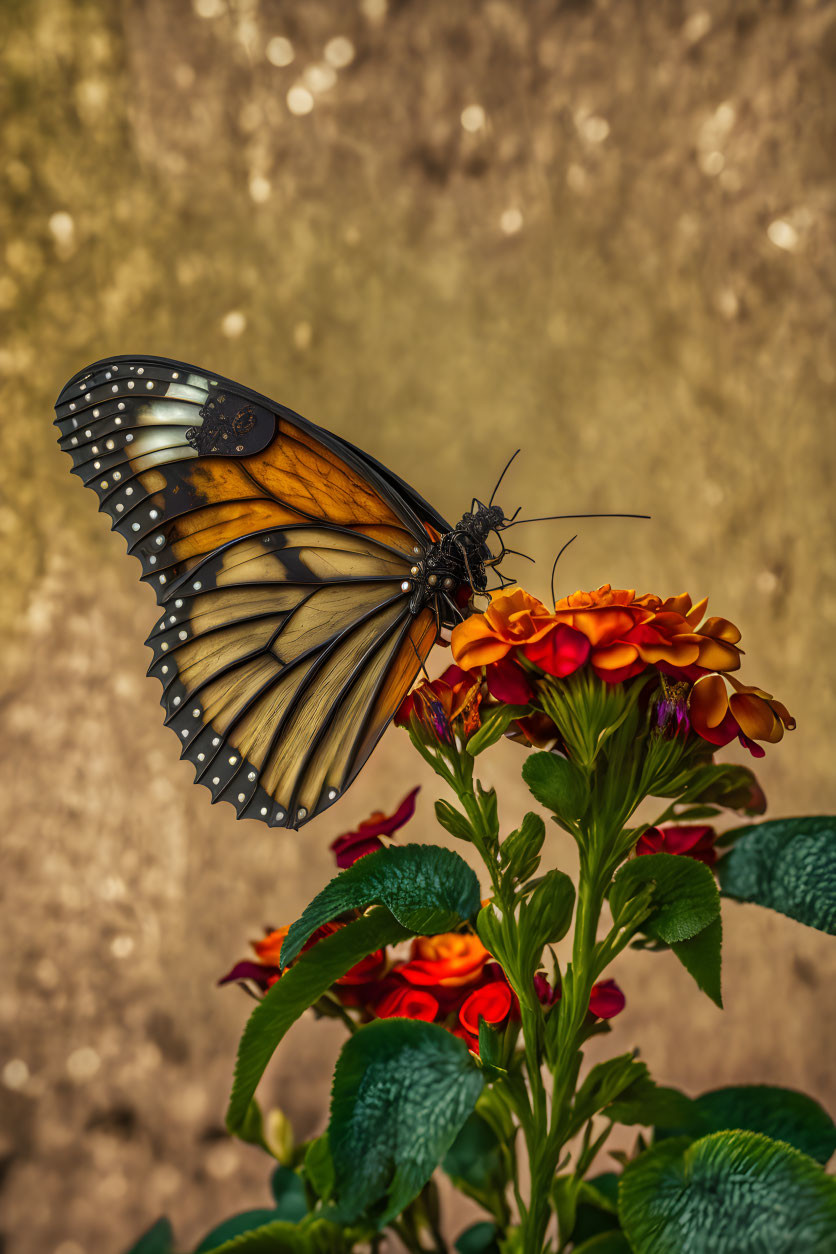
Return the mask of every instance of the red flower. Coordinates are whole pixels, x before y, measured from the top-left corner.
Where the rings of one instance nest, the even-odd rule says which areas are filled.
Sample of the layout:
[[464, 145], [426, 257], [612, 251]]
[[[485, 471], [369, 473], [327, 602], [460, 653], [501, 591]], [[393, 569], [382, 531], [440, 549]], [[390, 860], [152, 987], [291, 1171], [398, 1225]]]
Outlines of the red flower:
[[541, 1004], [547, 1007], [550, 1006], [560, 999], [561, 995], [561, 991], [559, 987], [552, 987], [547, 978], [541, 971], [534, 974], [534, 983], [535, 991]]
[[486, 666], [486, 678], [489, 695], [496, 701], [512, 705], [528, 705], [533, 695], [533, 690], [522, 668], [508, 657]]
[[561, 622], [548, 635], [533, 643], [524, 645], [521, 650], [527, 659], [552, 676], [563, 677], [573, 673], [585, 664], [591, 651], [591, 645], [589, 639], [579, 631]]
[[479, 1023], [482, 1018], [492, 1026], [501, 1026], [511, 1014], [514, 1000], [512, 991], [504, 978], [490, 982], [473, 991], [466, 999], [459, 1010], [459, 1021], [466, 1032], [478, 1039]]
[[434, 936], [418, 937], [413, 941], [412, 959], [397, 968], [398, 974], [411, 984], [424, 987], [434, 987], [448, 989], [475, 984], [482, 976], [485, 965], [491, 956], [476, 936], [464, 933], [447, 933]]
[[636, 847], [636, 854], [640, 856], [661, 852], [692, 857], [710, 867], [716, 863], [717, 855], [714, 845], [717, 834], [711, 825], [684, 825], [661, 828], [651, 827], [639, 838]]
[[595, 984], [591, 991], [589, 1003], [589, 1010], [596, 1017], [602, 1019], [611, 1019], [620, 1013], [625, 1007], [626, 1000], [622, 991], [613, 979], [605, 979]]
[[342, 869], [351, 865], [360, 858], [385, 847], [379, 837], [383, 835], [390, 837], [413, 816], [415, 808], [415, 799], [421, 787], [416, 787], [403, 800], [393, 814], [388, 816], [377, 810], [367, 819], [361, 822], [356, 830], [340, 836], [329, 846], [334, 853], [337, 866]]
[[480, 726], [479, 708], [481, 701], [480, 681], [456, 665], [452, 665], [436, 680], [421, 683], [406, 696], [397, 710], [394, 721], [396, 725], [408, 727], [412, 718], [439, 740], [451, 742], [453, 733], [452, 724], [458, 719], [463, 735], [468, 736]]
[[439, 1006], [438, 1000], [425, 990], [413, 988], [408, 985], [396, 985], [376, 1004], [375, 1013], [380, 1018], [399, 1017], [433, 1022], [438, 1014]]

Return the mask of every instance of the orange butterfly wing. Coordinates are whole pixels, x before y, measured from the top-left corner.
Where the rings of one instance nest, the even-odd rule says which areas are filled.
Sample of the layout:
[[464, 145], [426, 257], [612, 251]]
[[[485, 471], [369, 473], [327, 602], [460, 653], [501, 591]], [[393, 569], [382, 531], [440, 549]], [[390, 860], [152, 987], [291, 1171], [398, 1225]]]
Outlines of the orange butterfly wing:
[[446, 523], [409, 487], [367, 456], [289, 410], [236, 384], [175, 361], [121, 356], [88, 367], [65, 386], [56, 405], [61, 447], [72, 455], [74, 472], [92, 489], [140, 562], [164, 612], [147, 641], [154, 654], [149, 671], [161, 680], [166, 718], [213, 799], [231, 801], [239, 816], [296, 828], [334, 802], [356, 777], [419, 671], [437, 636], [437, 619], [429, 609], [411, 612], [411, 567]]

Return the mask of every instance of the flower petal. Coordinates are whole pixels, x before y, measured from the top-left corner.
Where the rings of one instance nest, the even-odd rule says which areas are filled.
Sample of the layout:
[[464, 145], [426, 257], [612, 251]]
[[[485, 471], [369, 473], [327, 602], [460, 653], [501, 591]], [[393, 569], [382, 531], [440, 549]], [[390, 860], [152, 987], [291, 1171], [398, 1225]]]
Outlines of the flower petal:
[[782, 723], [775, 715], [768, 702], [757, 696], [752, 695], [732, 694], [729, 703], [730, 709], [744, 734], [750, 739], [776, 743], [782, 739], [784, 731]]
[[486, 677], [489, 694], [497, 701], [513, 705], [527, 705], [534, 694], [523, 669], [508, 656], [486, 668]]
[[723, 679], [718, 675], [710, 675], [696, 682], [689, 697], [689, 710], [691, 721], [697, 731], [718, 727], [723, 720], [728, 710], [728, 699]]

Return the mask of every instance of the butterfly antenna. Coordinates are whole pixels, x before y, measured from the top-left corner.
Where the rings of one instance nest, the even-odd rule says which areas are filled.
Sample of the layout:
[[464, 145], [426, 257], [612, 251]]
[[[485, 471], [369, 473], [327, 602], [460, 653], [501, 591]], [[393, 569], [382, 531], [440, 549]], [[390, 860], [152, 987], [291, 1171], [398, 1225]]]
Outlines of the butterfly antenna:
[[546, 516], [519, 520], [508, 524], [502, 529], [506, 531], [510, 527], [529, 523], [556, 520], [598, 518], [614, 518], [649, 519], [652, 517], [647, 515], [624, 513], [584, 513], [586, 514]]
[[554, 582], [557, 566], [560, 559], [563, 554], [572, 542], [577, 538], [577, 534], [568, 540], [562, 547], [555, 558], [551, 574], [551, 592], [553, 604], [556, 601]]
[[521, 557], [535, 564], [535, 559], [532, 557], [520, 551], [505, 547], [503, 556], [506, 554], [513, 554]]
[[489, 507], [493, 504], [494, 498], [505, 475], [510, 466], [521, 450], [517, 449], [509, 459], [501, 473], [488, 503]]

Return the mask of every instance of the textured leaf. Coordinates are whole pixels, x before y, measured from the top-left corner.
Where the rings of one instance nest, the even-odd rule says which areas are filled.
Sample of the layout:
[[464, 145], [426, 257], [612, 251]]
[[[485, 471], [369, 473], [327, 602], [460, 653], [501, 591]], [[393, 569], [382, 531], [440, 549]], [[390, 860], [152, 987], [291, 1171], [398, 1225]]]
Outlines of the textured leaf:
[[319, 1219], [307, 1224], [299, 1225], [277, 1220], [233, 1238], [213, 1250], [213, 1254], [342, 1254], [349, 1249], [349, 1242], [341, 1228], [332, 1223]]
[[545, 838], [545, 825], [541, 817], [530, 811], [525, 815], [519, 828], [504, 841], [500, 849], [500, 864], [509, 882], [522, 882], [535, 874], [540, 862], [540, 854]]
[[836, 1220], [836, 1183], [813, 1160], [782, 1143], [751, 1131], [718, 1132], [687, 1145], [680, 1139], [661, 1142], [626, 1167], [619, 1189], [619, 1214], [624, 1231], [637, 1254], [832, 1254]]
[[358, 860], [339, 874], [318, 894], [292, 926], [282, 945], [281, 962], [284, 968], [299, 954], [305, 943], [319, 927], [350, 910], [375, 905], [384, 905], [400, 924], [415, 934], [435, 934], [452, 930], [477, 912], [480, 904], [479, 882], [473, 871], [455, 851], [431, 845], [412, 844], [377, 851]]
[[239, 1045], [234, 1082], [227, 1113], [227, 1126], [233, 1134], [246, 1123], [257, 1085], [274, 1051], [291, 1025], [343, 975], [366, 955], [388, 944], [394, 944], [412, 935], [411, 931], [398, 924], [387, 910], [379, 909], [348, 924], [338, 932], [321, 940], [301, 957], [272, 987], [250, 1016]]
[[621, 866], [613, 882], [610, 899], [613, 916], [617, 918], [632, 897], [636, 896], [646, 885], [653, 884], [652, 912], [645, 927], [668, 944], [689, 939], [707, 927], [720, 913], [720, 898], [713, 875], [705, 865], [691, 858], [664, 853], [635, 857]]
[[688, 1135], [698, 1137], [714, 1132], [739, 1129], [762, 1133], [776, 1140], [785, 1142], [824, 1165], [836, 1150], [836, 1125], [828, 1113], [812, 1097], [794, 1090], [766, 1085], [741, 1085], [716, 1089], [695, 1098], [686, 1119], [656, 1128], [658, 1136]]
[[731, 850], [716, 866], [723, 894], [729, 897], [767, 907], [807, 925], [836, 936], [836, 816], [816, 816], [806, 818], [780, 819], [736, 830], [724, 835], [723, 843], [734, 841]]
[[582, 816], [587, 802], [587, 791], [583, 776], [569, 760], [553, 753], [541, 752], [531, 755], [525, 760], [522, 771], [523, 777], [530, 790], [538, 801], [560, 818], [575, 820]]
[[174, 1248], [174, 1237], [170, 1221], [164, 1216], [155, 1222], [139, 1239], [137, 1243], [131, 1247], [127, 1254], [173, 1254]]
[[688, 972], [692, 975], [700, 989], [705, 992], [718, 1007], [722, 1008], [721, 977], [722, 947], [722, 922], [719, 916], [696, 936], [673, 944], [671, 949]]
[[447, 1153], [473, 1109], [483, 1085], [483, 1077], [464, 1043], [439, 1026], [425, 1022], [393, 1018], [374, 1021], [356, 1033], [345, 1043], [334, 1074], [329, 1141], [335, 1169], [335, 1193], [341, 1217], [348, 1222], [374, 1209], [379, 1227], [398, 1215], [418, 1194]]
[[239, 1213], [228, 1218], [214, 1228], [204, 1237], [196, 1248], [195, 1254], [207, 1254], [222, 1247], [236, 1237], [273, 1223], [282, 1218], [275, 1209], [260, 1208]]

